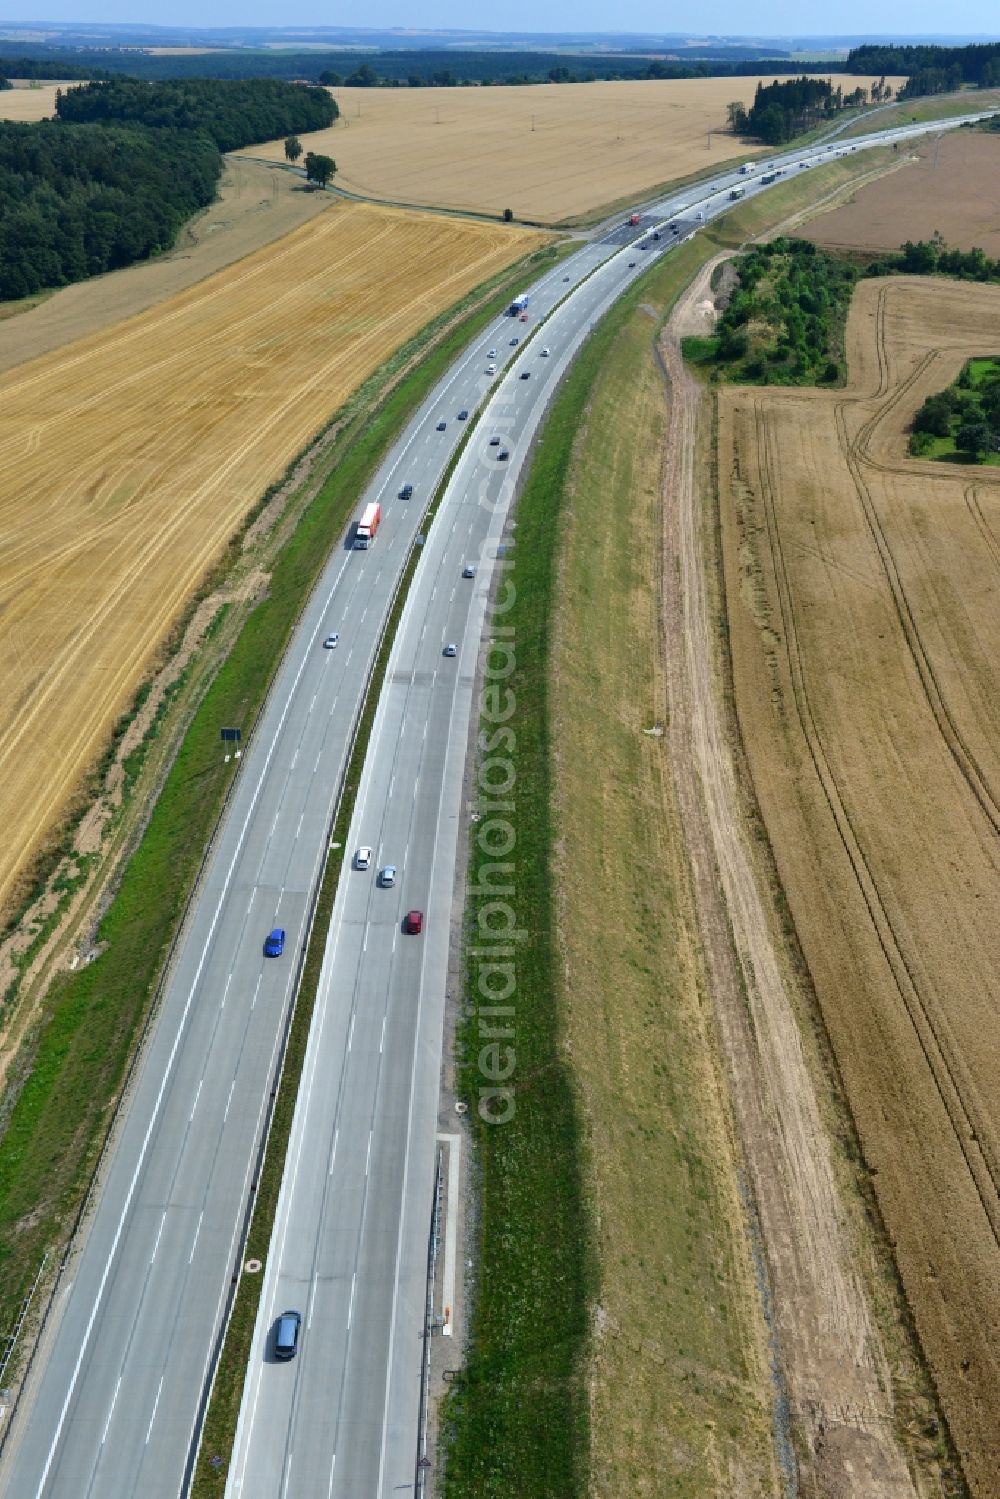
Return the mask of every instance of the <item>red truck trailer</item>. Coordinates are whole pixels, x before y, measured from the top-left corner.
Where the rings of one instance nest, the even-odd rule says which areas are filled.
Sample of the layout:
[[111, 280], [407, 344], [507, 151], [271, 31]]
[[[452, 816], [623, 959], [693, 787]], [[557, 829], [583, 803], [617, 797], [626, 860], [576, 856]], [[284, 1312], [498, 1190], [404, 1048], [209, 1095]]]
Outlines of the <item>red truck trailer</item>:
[[356, 549], [367, 549], [375, 538], [381, 518], [381, 508], [379, 502], [373, 502], [367, 505], [357, 525], [354, 544]]

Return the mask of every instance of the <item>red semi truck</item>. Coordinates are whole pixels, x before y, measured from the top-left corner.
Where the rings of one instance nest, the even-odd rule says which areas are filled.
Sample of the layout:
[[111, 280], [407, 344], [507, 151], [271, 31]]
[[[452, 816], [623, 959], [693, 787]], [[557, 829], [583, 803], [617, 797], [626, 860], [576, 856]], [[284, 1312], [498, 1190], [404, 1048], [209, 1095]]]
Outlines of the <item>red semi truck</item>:
[[381, 508], [379, 502], [373, 502], [367, 505], [357, 525], [354, 544], [356, 549], [365, 549], [369, 548], [376, 535], [381, 518]]

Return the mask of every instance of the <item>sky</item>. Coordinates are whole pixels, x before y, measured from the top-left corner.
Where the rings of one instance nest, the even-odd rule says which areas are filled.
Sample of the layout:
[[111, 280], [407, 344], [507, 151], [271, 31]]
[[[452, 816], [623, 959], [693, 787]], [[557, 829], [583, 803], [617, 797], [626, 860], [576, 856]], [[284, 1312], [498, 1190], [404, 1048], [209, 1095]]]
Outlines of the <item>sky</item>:
[[[500, 5], [464, 0], [344, 0], [337, 6], [326, 0], [36, 0], [38, 20], [72, 22], [146, 22], [169, 25], [270, 25], [474, 28], [497, 30], [698, 32], [745, 37], [751, 24], [757, 37], [792, 34], [898, 34], [939, 33], [946, 29], [949, 35], [987, 33], [1000, 37], [1000, 19], [996, 0], [953, 0], [945, 7], [937, 0], [840, 0], [823, 8], [803, 5], [802, 0], [757, 0], [749, 7], [745, 0], [714, 0], [707, 5], [696, 0], [612, 0], [504, 0]], [[8, 0], [0, 6], [0, 24], [26, 24], [35, 19], [23, 0]]]

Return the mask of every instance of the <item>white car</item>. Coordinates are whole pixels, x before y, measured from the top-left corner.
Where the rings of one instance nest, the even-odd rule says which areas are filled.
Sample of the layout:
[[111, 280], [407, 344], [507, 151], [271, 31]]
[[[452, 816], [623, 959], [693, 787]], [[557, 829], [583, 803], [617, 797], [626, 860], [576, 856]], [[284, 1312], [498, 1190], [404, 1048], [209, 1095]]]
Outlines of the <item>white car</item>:
[[446, 643], [443, 653], [445, 657], [452, 658], [457, 656], [457, 643]]
[[323, 643], [325, 649], [331, 649], [337, 647], [339, 640], [339, 633], [332, 633], [326, 637]]
[[541, 358], [549, 357], [550, 351], [548, 347], [543, 347], [541, 350]]
[[488, 364], [486, 367], [486, 374], [491, 376], [496, 374], [496, 366], [493, 364]]
[[372, 857], [372, 848], [369, 846], [360, 846], [357, 850], [355, 857], [355, 868], [360, 871], [369, 869]]
[[487, 358], [491, 360], [496, 359], [497, 355], [497, 349], [490, 349], [488, 352]]
[[379, 885], [385, 888], [394, 886], [396, 877], [396, 866], [390, 865], [385, 865], [379, 873], [378, 880]]

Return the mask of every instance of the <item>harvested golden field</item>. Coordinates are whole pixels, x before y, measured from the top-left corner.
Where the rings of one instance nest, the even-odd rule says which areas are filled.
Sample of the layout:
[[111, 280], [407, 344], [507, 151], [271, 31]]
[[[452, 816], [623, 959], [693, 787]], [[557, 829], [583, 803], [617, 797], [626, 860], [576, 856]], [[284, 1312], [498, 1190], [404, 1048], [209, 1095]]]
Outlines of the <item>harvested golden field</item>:
[[0, 91], [0, 121], [36, 122], [55, 115], [55, 96], [57, 89], [66, 90], [77, 85], [71, 82], [46, 82], [36, 87], [20, 80], [12, 89]]
[[719, 464], [725, 572], [737, 706], [755, 787], [920, 1336], [974, 1495], [1000, 1494], [1000, 974], [1000, 472], [906, 459], [904, 429], [917, 404], [952, 381], [967, 355], [1000, 349], [1000, 289], [903, 278], [858, 285], [847, 330], [851, 387], [844, 391], [728, 389], [720, 393]]
[[[632, 196], [640, 199], [659, 185], [705, 171], [726, 160], [765, 153], [766, 147], [743, 144], [726, 131], [728, 102], [739, 99], [751, 104], [758, 81], [771, 82], [773, 75], [758, 77], [455, 89], [332, 89], [342, 118], [328, 130], [301, 137], [305, 148], [334, 156], [338, 167], [337, 186], [375, 199], [428, 204], [498, 215], [508, 206], [519, 218], [555, 225]], [[283, 160], [283, 141], [251, 148], [251, 154]], [[847, 88], [870, 85], [872, 79], [833, 77]]]
[[907, 240], [930, 239], [937, 230], [949, 245], [964, 249], [979, 247], [992, 257], [1000, 256], [1000, 222], [995, 207], [1000, 198], [1000, 134], [959, 129], [909, 147], [911, 159], [897, 171], [860, 189], [848, 202], [812, 220], [800, 233], [806, 238], [830, 248], [897, 249]]
[[0, 716], [0, 820], [6, 831], [0, 858], [0, 908], [7, 904], [19, 879], [142, 679], [165, 635], [240, 520], [310, 438], [370, 373], [435, 315], [539, 242], [533, 233], [359, 205], [343, 205], [163, 304], [0, 377], [0, 443], [6, 480], [0, 500], [0, 612], [0, 672], [6, 686]]
[[94, 333], [156, 305], [331, 209], [337, 201], [329, 195], [309, 191], [302, 180], [262, 162], [226, 157], [216, 200], [184, 225], [173, 249], [155, 258], [44, 294], [36, 306], [29, 301], [0, 304], [0, 318], [4, 323], [0, 349], [0, 372]]

